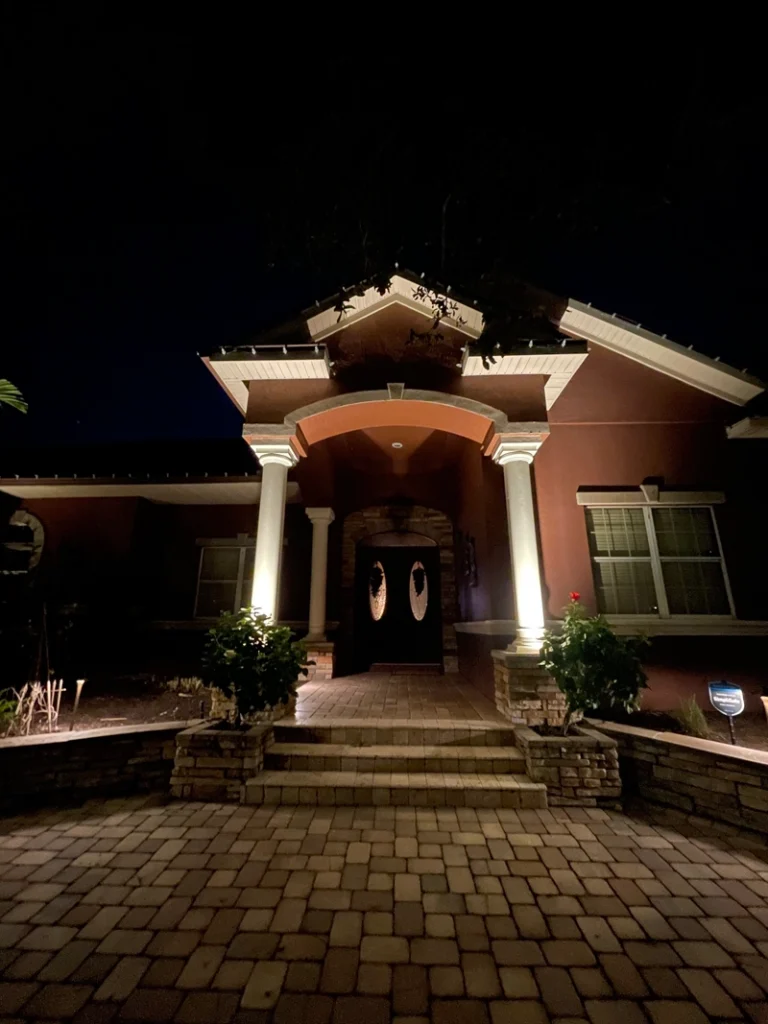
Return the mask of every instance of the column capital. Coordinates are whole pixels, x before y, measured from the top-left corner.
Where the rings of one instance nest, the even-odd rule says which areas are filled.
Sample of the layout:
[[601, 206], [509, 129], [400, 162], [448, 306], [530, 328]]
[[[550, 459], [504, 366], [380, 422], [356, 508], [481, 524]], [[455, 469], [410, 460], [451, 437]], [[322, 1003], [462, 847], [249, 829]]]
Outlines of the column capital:
[[290, 439], [263, 442], [261, 441], [250, 444], [262, 467], [272, 464], [280, 465], [288, 469], [292, 468], [299, 462], [299, 457]]
[[332, 523], [335, 519], [334, 510], [328, 507], [307, 507], [305, 510], [306, 515], [313, 523], [318, 522]]
[[530, 465], [543, 442], [541, 438], [527, 438], [513, 441], [500, 441], [493, 453], [492, 458], [495, 463], [502, 466], [515, 461], [524, 462]]

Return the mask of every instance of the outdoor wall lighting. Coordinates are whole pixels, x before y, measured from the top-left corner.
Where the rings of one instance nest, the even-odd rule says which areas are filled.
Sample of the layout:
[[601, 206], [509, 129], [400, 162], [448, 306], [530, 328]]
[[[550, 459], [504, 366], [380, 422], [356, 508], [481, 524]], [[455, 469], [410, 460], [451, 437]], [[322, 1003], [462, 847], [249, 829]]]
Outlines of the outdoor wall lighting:
[[392, 443], [392, 447], [395, 449], [402, 449], [404, 443], [397, 441], [393, 442]]
[[85, 679], [78, 679], [76, 682], [76, 690], [75, 699], [70, 727], [70, 731], [73, 731], [75, 718], [77, 714], [79, 704], [83, 687], [85, 683]]

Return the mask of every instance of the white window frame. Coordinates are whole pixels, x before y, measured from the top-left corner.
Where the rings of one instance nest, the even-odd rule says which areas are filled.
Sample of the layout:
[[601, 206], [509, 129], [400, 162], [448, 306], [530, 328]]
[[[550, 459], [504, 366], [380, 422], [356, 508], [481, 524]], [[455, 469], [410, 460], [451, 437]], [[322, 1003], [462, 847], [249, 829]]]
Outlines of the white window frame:
[[[255, 540], [244, 534], [240, 534], [235, 538], [218, 538], [198, 539], [196, 543], [200, 547], [193, 617], [197, 619], [209, 619], [213, 617], [198, 614], [198, 607], [203, 561], [206, 549], [239, 549], [238, 572], [236, 583], [234, 607], [228, 610], [234, 612], [244, 607], [243, 598], [244, 589], [248, 589], [245, 577], [246, 552], [255, 547]], [[230, 579], [224, 580], [206, 579], [203, 583], [232, 583]]]
[[[642, 500], [617, 500], [609, 501], [587, 500], [591, 497], [605, 497], [604, 494], [587, 495], [580, 492], [578, 503], [587, 509], [610, 508], [636, 508], [641, 504], [649, 547], [649, 556], [596, 556], [589, 552], [590, 564], [620, 562], [650, 562], [656, 595], [657, 613], [631, 613], [609, 614], [611, 621], [635, 621], [647, 617], [664, 619], [706, 622], [735, 618], [735, 607], [714, 506], [706, 501], [695, 501], [695, 493], [686, 493], [684, 501], [674, 501], [672, 494], [660, 495], [661, 499], [649, 502]], [[730, 613], [704, 615], [670, 613], [663, 573], [664, 562], [697, 562], [719, 563]], [[719, 555], [705, 556], [660, 556], [652, 512], [657, 508], [707, 508], [710, 515]], [[707, 493], [706, 497], [712, 500], [713, 495]], [[585, 525], [588, 525], [585, 514]]]

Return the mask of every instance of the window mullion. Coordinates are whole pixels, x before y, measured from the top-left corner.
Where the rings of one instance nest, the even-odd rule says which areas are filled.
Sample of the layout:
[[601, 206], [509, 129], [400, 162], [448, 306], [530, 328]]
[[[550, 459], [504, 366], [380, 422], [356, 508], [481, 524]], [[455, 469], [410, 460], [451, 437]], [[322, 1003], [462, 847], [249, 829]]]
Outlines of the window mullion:
[[662, 568], [653, 519], [653, 509], [646, 506], [643, 511], [651, 558], [651, 564], [658, 606], [659, 617], [669, 617], [669, 609], [664, 581]]
[[736, 613], [735, 606], [726, 564], [723, 551], [720, 533], [714, 508], [710, 506], [709, 510], [716, 540], [719, 556], [718, 560], [720, 564], [727, 599], [731, 615], [735, 617]]

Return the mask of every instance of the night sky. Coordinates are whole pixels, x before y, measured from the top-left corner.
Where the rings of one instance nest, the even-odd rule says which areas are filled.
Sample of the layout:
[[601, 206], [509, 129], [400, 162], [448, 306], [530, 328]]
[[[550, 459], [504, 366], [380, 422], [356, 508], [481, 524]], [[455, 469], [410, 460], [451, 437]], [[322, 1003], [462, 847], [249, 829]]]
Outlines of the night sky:
[[2, 320], [0, 374], [23, 388], [31, 413], [0, 412], [0, 443], [6, 445], [238, 436], [241, 418], [194, 354], [236, 343], [393, 261], [468, 290], [480, 273], [500, 268], [543, 287], [622, 314], [743, 369], [768, 376], [764, 331], [765, 217], [764, 100], [759, 63], [725, 45], [622, 49], [620, 58], [575, 64], [572, 54], [542, 40], [465, 58], [459, 27], [446, 48], [418, 23], [403, 31], [423, 36], [421, 45], [359, 44], [362, 23], [313, 46], [228, 24], [194, 32], [131, 29], [48, 21], [40, 15], [27, 27], [7, 18], [3, 27]]

